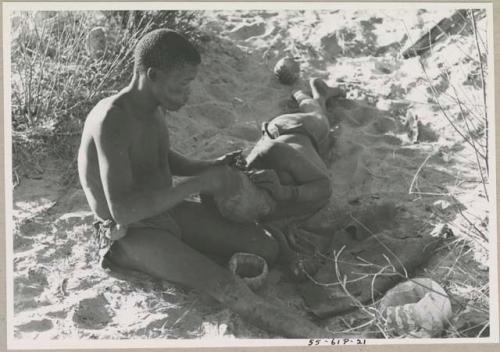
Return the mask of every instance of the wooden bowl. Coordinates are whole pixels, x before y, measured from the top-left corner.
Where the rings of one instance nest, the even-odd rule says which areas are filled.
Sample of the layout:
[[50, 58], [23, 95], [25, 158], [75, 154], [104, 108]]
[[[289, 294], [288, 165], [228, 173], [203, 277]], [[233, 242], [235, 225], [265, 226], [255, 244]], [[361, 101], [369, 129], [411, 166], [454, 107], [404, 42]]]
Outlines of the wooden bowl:
[[249, 253], [238, 252], [233, 255], [229, 261], [229, 268], [231, 272], [242, 279], [253, 290], [260, 288], [263, 284], [268, 274], [268, 266], [266, 261], [261, 257], [257, 255]]

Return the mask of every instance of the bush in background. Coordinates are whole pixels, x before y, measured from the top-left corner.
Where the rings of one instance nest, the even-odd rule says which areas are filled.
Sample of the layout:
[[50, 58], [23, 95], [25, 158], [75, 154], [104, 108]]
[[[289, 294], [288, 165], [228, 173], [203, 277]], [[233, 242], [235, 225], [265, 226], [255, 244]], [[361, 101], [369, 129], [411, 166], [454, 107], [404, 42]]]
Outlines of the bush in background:
[[89, 111], [100, 99], [115, 93], [132, 78], [133, 52], [136, 43], [145, 33], [158, 28], [172, 28], [182, 33], [198, 46], [203, 38], [196, 29], [200, 17], [198, 12], [185, 11], [40, 11], [36, 12], [18, 12], [11, 17], [11, 87], [13, 150], [13, 174], [15, 185], [24, 176], [33, 176], [44, 171], [39, 163], [48, 155], [72, 162], [66, 181], [76, 180], [76, 151], [84, 120]]

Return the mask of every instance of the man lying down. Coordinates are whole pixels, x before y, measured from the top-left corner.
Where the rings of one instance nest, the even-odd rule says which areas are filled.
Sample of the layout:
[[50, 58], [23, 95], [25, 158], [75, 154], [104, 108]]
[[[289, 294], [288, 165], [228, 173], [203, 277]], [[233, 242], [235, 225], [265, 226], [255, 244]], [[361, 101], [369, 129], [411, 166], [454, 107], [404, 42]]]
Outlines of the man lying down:
[[321, 79], [311, 79], [310, 84], [312, 98], [301, 91], [295, 92], [294, 97], [299, 106], [300, 113], [285, 114], [274, 118], [262, 125], [262, 136], [245, 160], [245, 172], [256, 187], [252, 187], [245, 180], [236, 194], [225, 194], [215, 197], [216, 204], [224, 215], [237, 221], [250, 221], [257, 219], [267, 221], [290, 217], [309, 215], [324, 206], [328, 201], [331, 194], [331, 185], [324, 159], [329, 147], [330, 124], [325, 114], [325, 103], [328, 98], [342, 94], [339, 89], [328, 87]]
[[[242, 173], [229, 166], [234, 160], [234, 153], [212, 161], [191, 160], [170, 149], [169, 134], [159, 107], [175, 112], [187, 102], [190, 83], [195, 79], [201, 59], [195, 48], [183, 37], [174, 31], [161, 29], [146, 34], [137, 44], [134, 54], [134, 75], [129, 85], [116, 94], [100, 101], [89, 114], [85, 123], [78, 158], [80, 180], [90, 206], [98, 220], [96, 224], [102, 265], [140, 271], [155, 277], [184, 285], [207, 293], [255, 325], [284, 337], [325, 337], [328, 333], [287, 308], [268, 303], [250, 290], [242, 280], [210, 258], [214, 256], [229, 258], [237, 251], [260, 255], [271, 265], [279, 255], [278, 241], [257, 222], [236, 222], [223, 217], [217, 207], [187, 200], [193, 194], [208, 194], [224, 206], [224, 202], [242, 189]], [[322, 113], [328, 88], [322, 81], [312, 81], [313, 99], [300, 92], [295, 95], [303, 113], [279, 116], [266, 126], [266, 134], [249, 155], [247, 164], [253, 168], [277, 170], [256, 172], [251, 177], [266, 195], [270, 206], [264, 217], [286, 216], [314, 210], [322, 206], [329, 197], [329, 184], [325, 166], [319, 156], [329, 129], [328, 122]], [[183, 183], [172, 186], [172, 175], [187, 176]]]

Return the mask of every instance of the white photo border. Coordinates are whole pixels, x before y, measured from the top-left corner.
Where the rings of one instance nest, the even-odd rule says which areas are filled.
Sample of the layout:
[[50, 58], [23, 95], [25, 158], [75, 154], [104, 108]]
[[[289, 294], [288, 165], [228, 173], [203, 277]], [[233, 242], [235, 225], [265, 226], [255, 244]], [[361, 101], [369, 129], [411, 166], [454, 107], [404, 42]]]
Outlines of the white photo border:
[[275, 10], [368, 9], [403, 9], [419, 8], [440, 9], [473, 8], [486, 10], [488, 25], [488, 42], [490, 49], [488, 55], [488, 63], [489, 73], [487, 79], [488, 91], [487, 95], [489, 126], [490, 173], [488, 188], [489, 194], [496, 195], [490, 199], [490, 234], [495, 235], [495, 241], [490, 241], [489, 275], [490, 293], [490, 336], [486, 338], [409, 339], [367, 339], [366, 344], [376, 346], [381, 345], [420, 344], [483, 344], [500, 343], [499, 332], [498, 259], [496, 171], [495, 96], [493, 4], [482, 2], [456, 2], [452, 3], [430, 2], [265, 2], [16, 2], [3, 2], [2, 7], [3, 19], [3, 44], [4, 144], [5, 200], [6, 278], [7, 348], [23, 350], [88, 349], [146, 348], [251, 347], [308, 346], [308, 339], [235, 339], [169, 340], [45, 340], [26, 341], [14, 338], [13, 329], [13, 240], [12, 235], [13, 221], [12, 214], [13, 208], [12, 159], [11, 107], [10, 17], [13, 11], [70, 10], [224, 10]]

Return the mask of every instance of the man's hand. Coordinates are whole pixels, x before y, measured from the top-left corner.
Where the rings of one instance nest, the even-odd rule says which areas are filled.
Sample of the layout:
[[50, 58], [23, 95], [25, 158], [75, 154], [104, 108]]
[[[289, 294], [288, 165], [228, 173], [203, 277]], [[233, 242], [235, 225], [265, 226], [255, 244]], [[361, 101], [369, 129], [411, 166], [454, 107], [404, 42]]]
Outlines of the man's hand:
[[226, 154], [214, 160], [213, 165], [216, 166], [220, 166], [225, 165], [230, 166], [238, 169], [243, 168], [247, 165], [242, 155], [243, 150], [238, 150]]
[[192, 176], [197, 175], [214, 167], [221, 166], [229, 166], [241, 170], [245, 170], [246, 164], [245, 160], [242, 155], [242, 150], [238, 150], [224, 155], [214, 160], [198, 160], [190, 159], [170, 149], [168, 156], [168, 161], [172, 174], [179, 176]]
[[241, 177], [238, 173], [239, 171], [233, 169], [228, 166], [215, 166], [204, 172], [199, 175], [202, 182], [202, 187], [201, 192], [216, 195], [223, 193], [229, 194], [234, 192], [240, 187], [241, 183]]
[[279, 178], [277, 174], [274, 170], [267, 169], [265, 170], [260, 170], [254, 171], [247, 173], [251, 181], [258, 187], [267, 190], [274, 199], [278, 201], [282, 201], [289, 200], [291, 196], [289, 188], [285, 186], [281, 185]]

